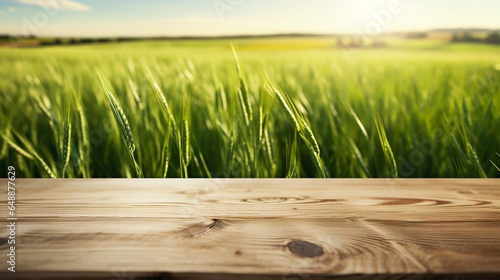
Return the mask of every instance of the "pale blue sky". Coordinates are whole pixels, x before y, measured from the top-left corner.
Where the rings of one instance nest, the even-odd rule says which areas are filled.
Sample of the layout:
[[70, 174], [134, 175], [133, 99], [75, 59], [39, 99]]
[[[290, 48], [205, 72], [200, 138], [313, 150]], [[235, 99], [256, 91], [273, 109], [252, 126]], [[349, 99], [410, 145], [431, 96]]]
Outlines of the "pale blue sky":
[[[472, 27], [500, 28], [500, 1], [494, 0], [329, 0], [162, 0], [0, 0], [0, 33], [17, 34], [32, 33], [39, 36], [159, 36], [199, 35], [208, 36], [217, 35], [246, 34], [287, 33], [293, 32], [304, 33], [349, 33], [364, 30], [374, 32], [383, 32], [417, 30], [426, 30], [435, 28]], [[389, 8], [392, 2], [400, 4], [391, 9]]]

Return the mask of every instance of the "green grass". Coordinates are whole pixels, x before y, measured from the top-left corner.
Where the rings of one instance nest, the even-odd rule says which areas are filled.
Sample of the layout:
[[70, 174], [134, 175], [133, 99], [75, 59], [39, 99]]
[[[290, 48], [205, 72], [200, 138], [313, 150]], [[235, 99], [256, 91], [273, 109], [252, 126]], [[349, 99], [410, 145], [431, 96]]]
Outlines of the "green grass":
[[0, 48], [0, 99], [0, 171], [13, 164], [21, 177], [374, 177], [500, 177], [500, 73], [494, 66], [500, 64], [500, 47], [465, 44], [448, 44], [442, 41], [392, 41], [389, 49], [370, 49], [348, 52], [333, 48], [337, 41], [323, 38], [276, 38], [272, 39], [146, 42], [22, 49]]

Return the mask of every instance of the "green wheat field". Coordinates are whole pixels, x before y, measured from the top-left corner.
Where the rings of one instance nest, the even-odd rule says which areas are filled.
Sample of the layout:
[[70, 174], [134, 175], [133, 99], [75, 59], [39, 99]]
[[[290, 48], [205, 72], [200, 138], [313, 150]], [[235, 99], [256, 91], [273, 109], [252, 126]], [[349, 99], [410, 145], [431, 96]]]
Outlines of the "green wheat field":
[[0, 48], [0, 169], [15, 165], [17, 177], [77, 177], [92, 178], [115, 177], [179, 177], [183, 178], [230, 177], [272, 178], [277, 177], [363, 177], [367, 178], [500, 177], [500, 47], [477, 44], [456, 44], [435, 40], [404, 40], [392, 42], [387, 48], [342, 50], [336, 47], [336, 40], [326, 38], [268, 38], [264, 39], [155, 41], [13, 49]]

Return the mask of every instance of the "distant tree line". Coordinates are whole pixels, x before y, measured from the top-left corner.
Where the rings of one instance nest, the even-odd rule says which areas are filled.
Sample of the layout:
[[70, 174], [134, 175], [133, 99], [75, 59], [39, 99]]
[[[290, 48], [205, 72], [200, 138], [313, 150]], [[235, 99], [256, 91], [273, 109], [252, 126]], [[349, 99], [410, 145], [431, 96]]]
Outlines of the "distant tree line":
[[131, 38], [40, 38], [40, 45], [44, 46], [55, 45], [75, 45], [82, 44], [103, 43], [117, 42], [126, 41], [132, 41], [135, 39]]
[[427, 38], [428, 36], [428, 34], [424, 32], [410, 32], [406, 34], [406, 38], [411, 39], [420, 39]]
[[44, 46], [55, 45], [73, 45], [80, 44], [101, 43], [113, 42], [124, 41], [128, 41], [137, 40], [134, 38], [52, 38], [36, 37], [32, 35], [28, 36], [13, 36], [4, 34], [0, 34], [0, 41], [23, 42], [27, 40], [33, 40], [38, 42], [38, 45]]
[[500, 33], [496, 32], [490, 32], [486, 37], [482, 38], [474, 35], [470, 33], [455, 33], [452, 38], [450, 42], [468, 42], [479, 43], [496, 44], [500, 44]]
[[[29, 38], [37, 40], [40, 46], [68, 45], [92, 44], [97, 43], [102, 43], [125, 42], [140, 41], [149, 40], [153, 41], [160, 40], [183, 39], [197, 39], [197, 37], [149, 37], [151, 38], [143, 37], [136, 37], [100, 38], [50, 38], [38, 37], [30, 36]], [[10, 37], [7, 35], [0, 35], [0, 39], [4, 38], [7, 39], [12, 38], [13, 41], [20, 39], [16, 37]]]
[[361, 38], [357, 37], [353, 37], [349, 42], [349, 40], [345, 40], [345, 41], [341, 38], [337, 38], [337, 47], [342, 49], [355, 48], [357, 49], [362, 48], [384, 48], [388, 47], [386, 43], [384, 41], [380, 40], [373, 40], [369, 43], [365, 42], [366, 41]]

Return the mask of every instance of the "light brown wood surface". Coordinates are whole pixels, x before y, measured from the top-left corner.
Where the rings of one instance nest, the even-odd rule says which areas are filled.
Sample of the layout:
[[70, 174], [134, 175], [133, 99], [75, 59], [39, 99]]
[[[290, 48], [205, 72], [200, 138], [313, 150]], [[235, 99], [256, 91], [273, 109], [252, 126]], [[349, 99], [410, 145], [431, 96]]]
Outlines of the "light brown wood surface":
[[[479, 273], [500, 273], [500, 179], [306, 179], [294, 180], [272, 179], [164, 179], [16, 179], [16, 214], [17, 218], [16, 269], [22, 275], [41, 276], [56, 272], [63, 276], [78, 272], [110, 279], [130, 279], [129, 275], [175, 275], [175, 279], [187, 279], [194, 275], [204, 275], [206, 280], [232, 274], [273, 275], [279, 279], [311, 279], [315, 275], [386, 274], [399, 279], [398, 275], [439, 273], [450, 274]], [[0, 179], [0, 217], [5, 225], [0, 227], [1, 253], [6, 261], [7, 246], [7, 179]], [[7, 263], [3, 260], [0, 264], [0, 277], [14, 277], [7, 272]]]

